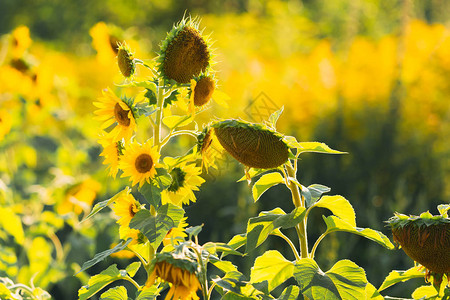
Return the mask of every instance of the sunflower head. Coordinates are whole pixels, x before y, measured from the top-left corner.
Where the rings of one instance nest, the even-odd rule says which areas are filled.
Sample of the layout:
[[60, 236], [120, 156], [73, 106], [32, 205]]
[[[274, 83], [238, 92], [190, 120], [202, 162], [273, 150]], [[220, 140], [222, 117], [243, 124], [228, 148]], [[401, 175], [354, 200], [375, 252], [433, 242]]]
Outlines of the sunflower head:
[[202, 160], [202, 168], [205, 168], [207, 172], [210, 167], [217, 168], [215, 161], [217, 157], [221, 155], [221, 144], [217, 141], [217, 137], [215, 136], [213, 128], [207, 126], [197, 137], [197, 152], [201, 154]]
[[198, 266], [196, 261], [185, 257], [179, 257], [175, 254], [167, 252], [163, 252], [161, 253], [157, 253], [152, 262], [154, 267], [152, 272], [147, 281], [145, 286], [151, 286], [156, 280], [170, 283], [171, 287], [165, 299], [184, 299], [188, 300], [193, 299], [199, 299], [196, 293], [202, 288], [196, 274]]
[[170, 82], [172, 80], [178, 83], [189, 83], [192, 78], [198, 75], [202, 72], [206, 71], [210, 64], [210, 52], [207, 41], [203, 37], [201, 33], [198, 29], [199, 22], [195, 19], [190, 18], [183, 18], [179, 23], [174, 26], [162, 43], [158, 59], [158, 69], [162, 77]]
[[114, 202], [113, 211], [119, 218], [117, 222], [120, 225], [127, 228], [131, 220], [134, 216], [141, 208], [140, 203], [135, 199], [131, 193], [127, 192], [120, 197]]
[[13, 48], [12, 50], [14, 58], [18, 58], [22, 57], [24, 53], [30, 46], [32, 42], [30, 35], [29, 28], [25, 26], [18, 26], [12, 33], [12, 44]]
[[237, 160], [248, 167], [265, 169], [276, 168], [286, 162], [289, 156], [289, 148], [283, 140], [283, 137], [278, 133], [262, 126], [263, 125], [254, 124], [236, 120], [224, 120], [213, 124], [214, 132], [218, 140], [225, 150], [233, 156]]
[[119, 44], [119, 45], [117, 53], [117, 61], [119, 68], [121, 72], [124, 77], [128, 78], [134, 75], [135, 71], [135, 62], [133, 58], [133, 54], [132, 54], [130, 49], [126, 43]]
[[202, 75], [199, 77], [191, 80], [191, 99], [193, 106], [200, 107], [208, 103], [211, 99], [215, 90], [216, 83], [214, 77], [210, 75]]
[[115, 177], [119, 169], [118, 167], [120, 158], [123, 154], [124, 149], [124, 145], [121, 140], [115, 141], [104, 132], [100, 136], [99, 143], [103, 146], [103, 150], [100, 155], [104, 157], [105, 159], [102, 164], [108, 165], [109, 169], [110, 169], [109, 174], [110, 176]]
[[415, 261], [427, 268], [427, 276], [433, 275], [435, 285], [439, 285], [442, 280], [442, 275], [447, 273], [447, 278], [450, 273], [450, 218], [440, 215], [434, 216], [427, 212], [417, 216], [409, 216], [397, 214], [387, 221], [391, 228], [393, 235], [394, 241], [399, 244], [406, 254]]

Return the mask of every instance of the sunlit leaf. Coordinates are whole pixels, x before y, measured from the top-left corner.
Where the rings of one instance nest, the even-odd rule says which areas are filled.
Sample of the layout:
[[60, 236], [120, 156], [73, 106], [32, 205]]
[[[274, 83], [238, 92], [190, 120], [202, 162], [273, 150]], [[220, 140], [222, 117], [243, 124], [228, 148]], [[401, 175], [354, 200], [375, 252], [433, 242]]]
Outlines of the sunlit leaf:
[[163, 122], [167, 127], [171, 129], [179, 127], [187, 126], [188, 125], [193, 121], [193, 117], [190, 115], [178, 116], [180, 115], [170, 115], [172, 116], [168, 116], [164, 117]]
[[284, 181], [283, 177], [280, 173], [276, 172], [271, 172], [273, 173], [265, 174], [256, 182], [255, 183], [252, 188], [252, 193], [254, 201], [256, 202], [264, 192], [273, 186], [283, 182]]
[[159, 288], [155, 286], [150, 286], [152, 287], [144, 287], [142, 291], [141, 291], [136, 299], [137, 300], [155, 300], [158, 295], [159, 295], [160, 288]]
[[129, 187], [126, 187], [126, 188], [111, 198], [98, 203], [94, 206], [92, 210], [81, 222], [85, 221], [93, 216], [103, 209], [111, 204], [120, 197], [121, 197], [129, 193], [130, 191]]
[[126, 267], [126, 270], [128, 274], [130, 277], [134, 277], [134, 276], [139, 269], [141, 265], [141, 262], [134, 262], [132, 263]]
[[100, 299], [117, 300], [128, 300], [128, 297], [126, 288], [122, 286], [119, 286], [112, 288], [105, 292], [101, 295]]
[[405, 271], [399, 271], [395, 270], [390, 272], [388, 276], [387, 276], [378, 290], [378, 291], [382, 291], [387, 288], [391, 286], [400, 282], [404, 282], [411, 279], [416, 278], [424, 278], [425, 274], [424, 270], [420, 269], [419, 271], [419, 267], [413, 267]]
[[282, 255], [282, 254], [275, 250], [269, 250], [255, 260], [254, 266], [251, 268], [250, 283], [258, 283], [262, 282], [267, 281], [268, 285], [269, 292], [284, 282], [289, 278], [293, 276], [294, 268], [294, 264], [290, 261], [286, 260]]
[[365, 295], [365, 288], [367, 281], [364, 270], [349, 260], [342, 260], [337, 262], [329, 271], [325, 272], [321, 271], [316, 262], [311, 259], [302, 259], [295, 264], [294, 276], [300, 286], [301, 293], [311, 299], [320, 300], [350, 300], [352, 299], [357, 300], [364, 299]]
[[225, 254], [232, 254], [242, 256], [242, 254], [234, 249], [234, 248], [227, 244], [218, 242], [208, 242], [203, 245], [203, 248], [210, 253], [215, 255], [216, 254], [219, 252], [221, 252]]
[[437, 298], [434, 298], [438, 296], [438, 292], [436, 290], [432, 285], [427, 285], [429, 286], [422, 286], [414, 290], [414, 291], [412, 294], [413, 299], [435, 299]]
[[216, 267], [220, 270], [225, 273], [228, 273], [234, 271], [238, 271], [236, 266], [234, 265], [229, 261], [215, 260], [211, 260], [210, 262]]
[[352, 206], [348, 200], [343, 197], [339, 195], [333, 196], [324, 196], [312, 206], [314, 207], [321, 207], [329, 209], [333, 214], [352, 226], [352, 227], [356, 227], [356, 219], [355, 212]]
[[284, 290], [278, 299], [279, 300], [296, 300], [298, 297], [300, 290], [298, 286], [294, 286], [292, 285], [288, 287], [284, 289]]
[[307, 207], [311, 206], [313, 204], [318, 200], [319, 200], [321, 196], [325, 193], [329, 192], [331, 189], [328, 187], [323, 185], [317, 184], [313, 184], [307, 187], [307, 188], [311, 196], [311, 198], [310, 203], [307, 203]]
[[450, 204], [442, 204], [438, 206], [438, 210], [441, 215], [445, 217], [448, 217], [448, 212], [450, 209]]
[[98, 292], [106, 286], [111, 283], [123, 277], [115, 263], [99, 274], [92, 276], [89, 280], [87, 285], [82, 287], [78, 292], [79, 300], [84, 300], [89, 298]]
[[20, 299], [15, 297], [11, 294], [11, 292], [4, 284], [0, 282], [0, 299], [8, 299], [16, 300]]
[[280, 109], [274, 112], [270, 115], [269, 120], [268, 120], [272, 128], [274, 129], [276, 128], [276, 124], [284, 109], [284, 107], [283, 105]]
[[[232, 247], [232, 248], [236, 250], [245, 245], [246, 245], [247, 239], [246, 234], [237, 234], [239, 235], [235, 235], [227, 244]], [[223, 256], [225, 256], [224, 254]]]
[[231, 270], [233, 271], [228, 272], [221, 278], [219, 277], [213, 278], [214, 283], [224, 289], [226, 291], [231, 291], [236, 293], [239, 294], [241, 293], [241, 288], [247, 284], [243, 281], [245, 281], [245, 276], [244, 278], [243, 274], [236, 270]]
[[14, 237], [16, 242], [21, 245], [23, 244], [25, 238], [23, 229], [21, 219], [13, 210], [12, 208], [8, 207], [0, 207], [0, 230], [4, 230], [7, 233]]
[[129, 238], [126, 242], [122, 240], [115, 247], [111, 249], [109, 249], [95, 255], [94, 258], [84, 263], [81, 268], [77, 273], [77, 274], [91, 267], [99, 262], [103, 260], [112, 254], [120, 251], [126, 248], [128, 244], [133, 240]]
[[324, 143], [316, 142], [301, 142], [298, 144], [302, 147], [297, 150], [301, 153], [310, 152], [312, 152], [330, 154], [345, 154], [348, 152], [343, 152], [331, 149], [329, 146]]
[[331, 216], [327, 217], [323, 217], [327, 226], [327, 233], [338, 231], [348, 232], [362, 236], [376, 242], [381, 245], [391, 250], [395, 248], [389, 239], [382, 233], [378, 231], [368, 228], [363, 228], [355, 227], [335, 216]]
[[177, 227], [182, 218], [184, 214], [184, 210], [181, 208], [172, 204], [168, 203], [168, 204], [163, 205], [158, 208], [155, 216], [151, 214], [149, 210], [141, 210], [137, 212], [130, 222], [130, 228], [138, 229], [147, 237], [151, 244], [155, 249], [159, 246], [162, 241], [171, 228]]
[[384, 300], [384, 298], [377, 290], [372, 284], [368, 283], [366, 286], [365, 291], [365, 299], [368, 300]]

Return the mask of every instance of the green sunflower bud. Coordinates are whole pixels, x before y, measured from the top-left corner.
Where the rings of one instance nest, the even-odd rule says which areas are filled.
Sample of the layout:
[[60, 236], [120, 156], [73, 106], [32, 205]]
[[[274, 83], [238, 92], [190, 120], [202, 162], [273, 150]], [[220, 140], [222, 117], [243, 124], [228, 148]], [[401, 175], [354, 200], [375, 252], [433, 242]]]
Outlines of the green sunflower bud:
[[134, 75], [135, 71], [135, 62], [133, 58], [133, 56], [130, 50], [126, 44], [120, 44], [117, 53], [117, 60], [119, 68], [121, 72], [124, 77], [128, 78], [133, 75]]

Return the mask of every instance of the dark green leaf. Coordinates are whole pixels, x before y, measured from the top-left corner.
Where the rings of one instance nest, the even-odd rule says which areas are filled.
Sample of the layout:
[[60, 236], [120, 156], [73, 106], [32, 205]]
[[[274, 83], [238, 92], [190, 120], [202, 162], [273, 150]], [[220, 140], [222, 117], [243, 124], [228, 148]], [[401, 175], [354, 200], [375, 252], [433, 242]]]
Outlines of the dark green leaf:
[[221, 287], [225, 290], [228, 291], [232, 291], [236, 293], [241, 293], [241, 288], [246, 285], [245, 280], [245, 278], [242, 273], [241, 273], [237, 271], [233, 271], [226, 273], [224, 277], [223, 278], [217, 277], [212, 279], [217, 285]]
[[298, 286], [290, 286], [286, 288], [285, 289], [282, 293], [278, 299], [279, 300], [295, 300], [297, 299], [300, 292], [300, 290]]
[[318, 184], [314, 184], [307, 187], [310, 193], [311, 197], [310, 203], [306, 206], [308, 207], [315, 203], [318, 199], [319, 200], [322, 195], [323, 194], [329, 192], [331, 189], [329, 187], [322, 185]]
[[186, 227], [186, 232], [190, 237], [194, 236], [198, 236], [198, 235], [201, 231], [203, 226], [201, 225], [197, 226], [195, 226], [187, 228]]
[[144, 197], [149, 204], [156, 208], [160, 206], [161, 200], [161, 189], [151, 183], [146, 182], [139, 190], [139, 191]]

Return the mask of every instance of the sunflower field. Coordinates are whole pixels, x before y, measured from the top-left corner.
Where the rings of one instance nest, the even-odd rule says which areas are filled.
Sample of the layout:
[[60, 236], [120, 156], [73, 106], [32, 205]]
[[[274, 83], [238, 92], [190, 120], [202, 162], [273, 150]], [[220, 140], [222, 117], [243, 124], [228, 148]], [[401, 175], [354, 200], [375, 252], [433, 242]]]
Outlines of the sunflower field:
[[450, 299], [450, 1], [440, 0], [212, 0], [51, 1], [1, 0], [0, 5], [0, 300], [45, 299], [179, 300], [212, 299], [346, 300], [351, 299]]

